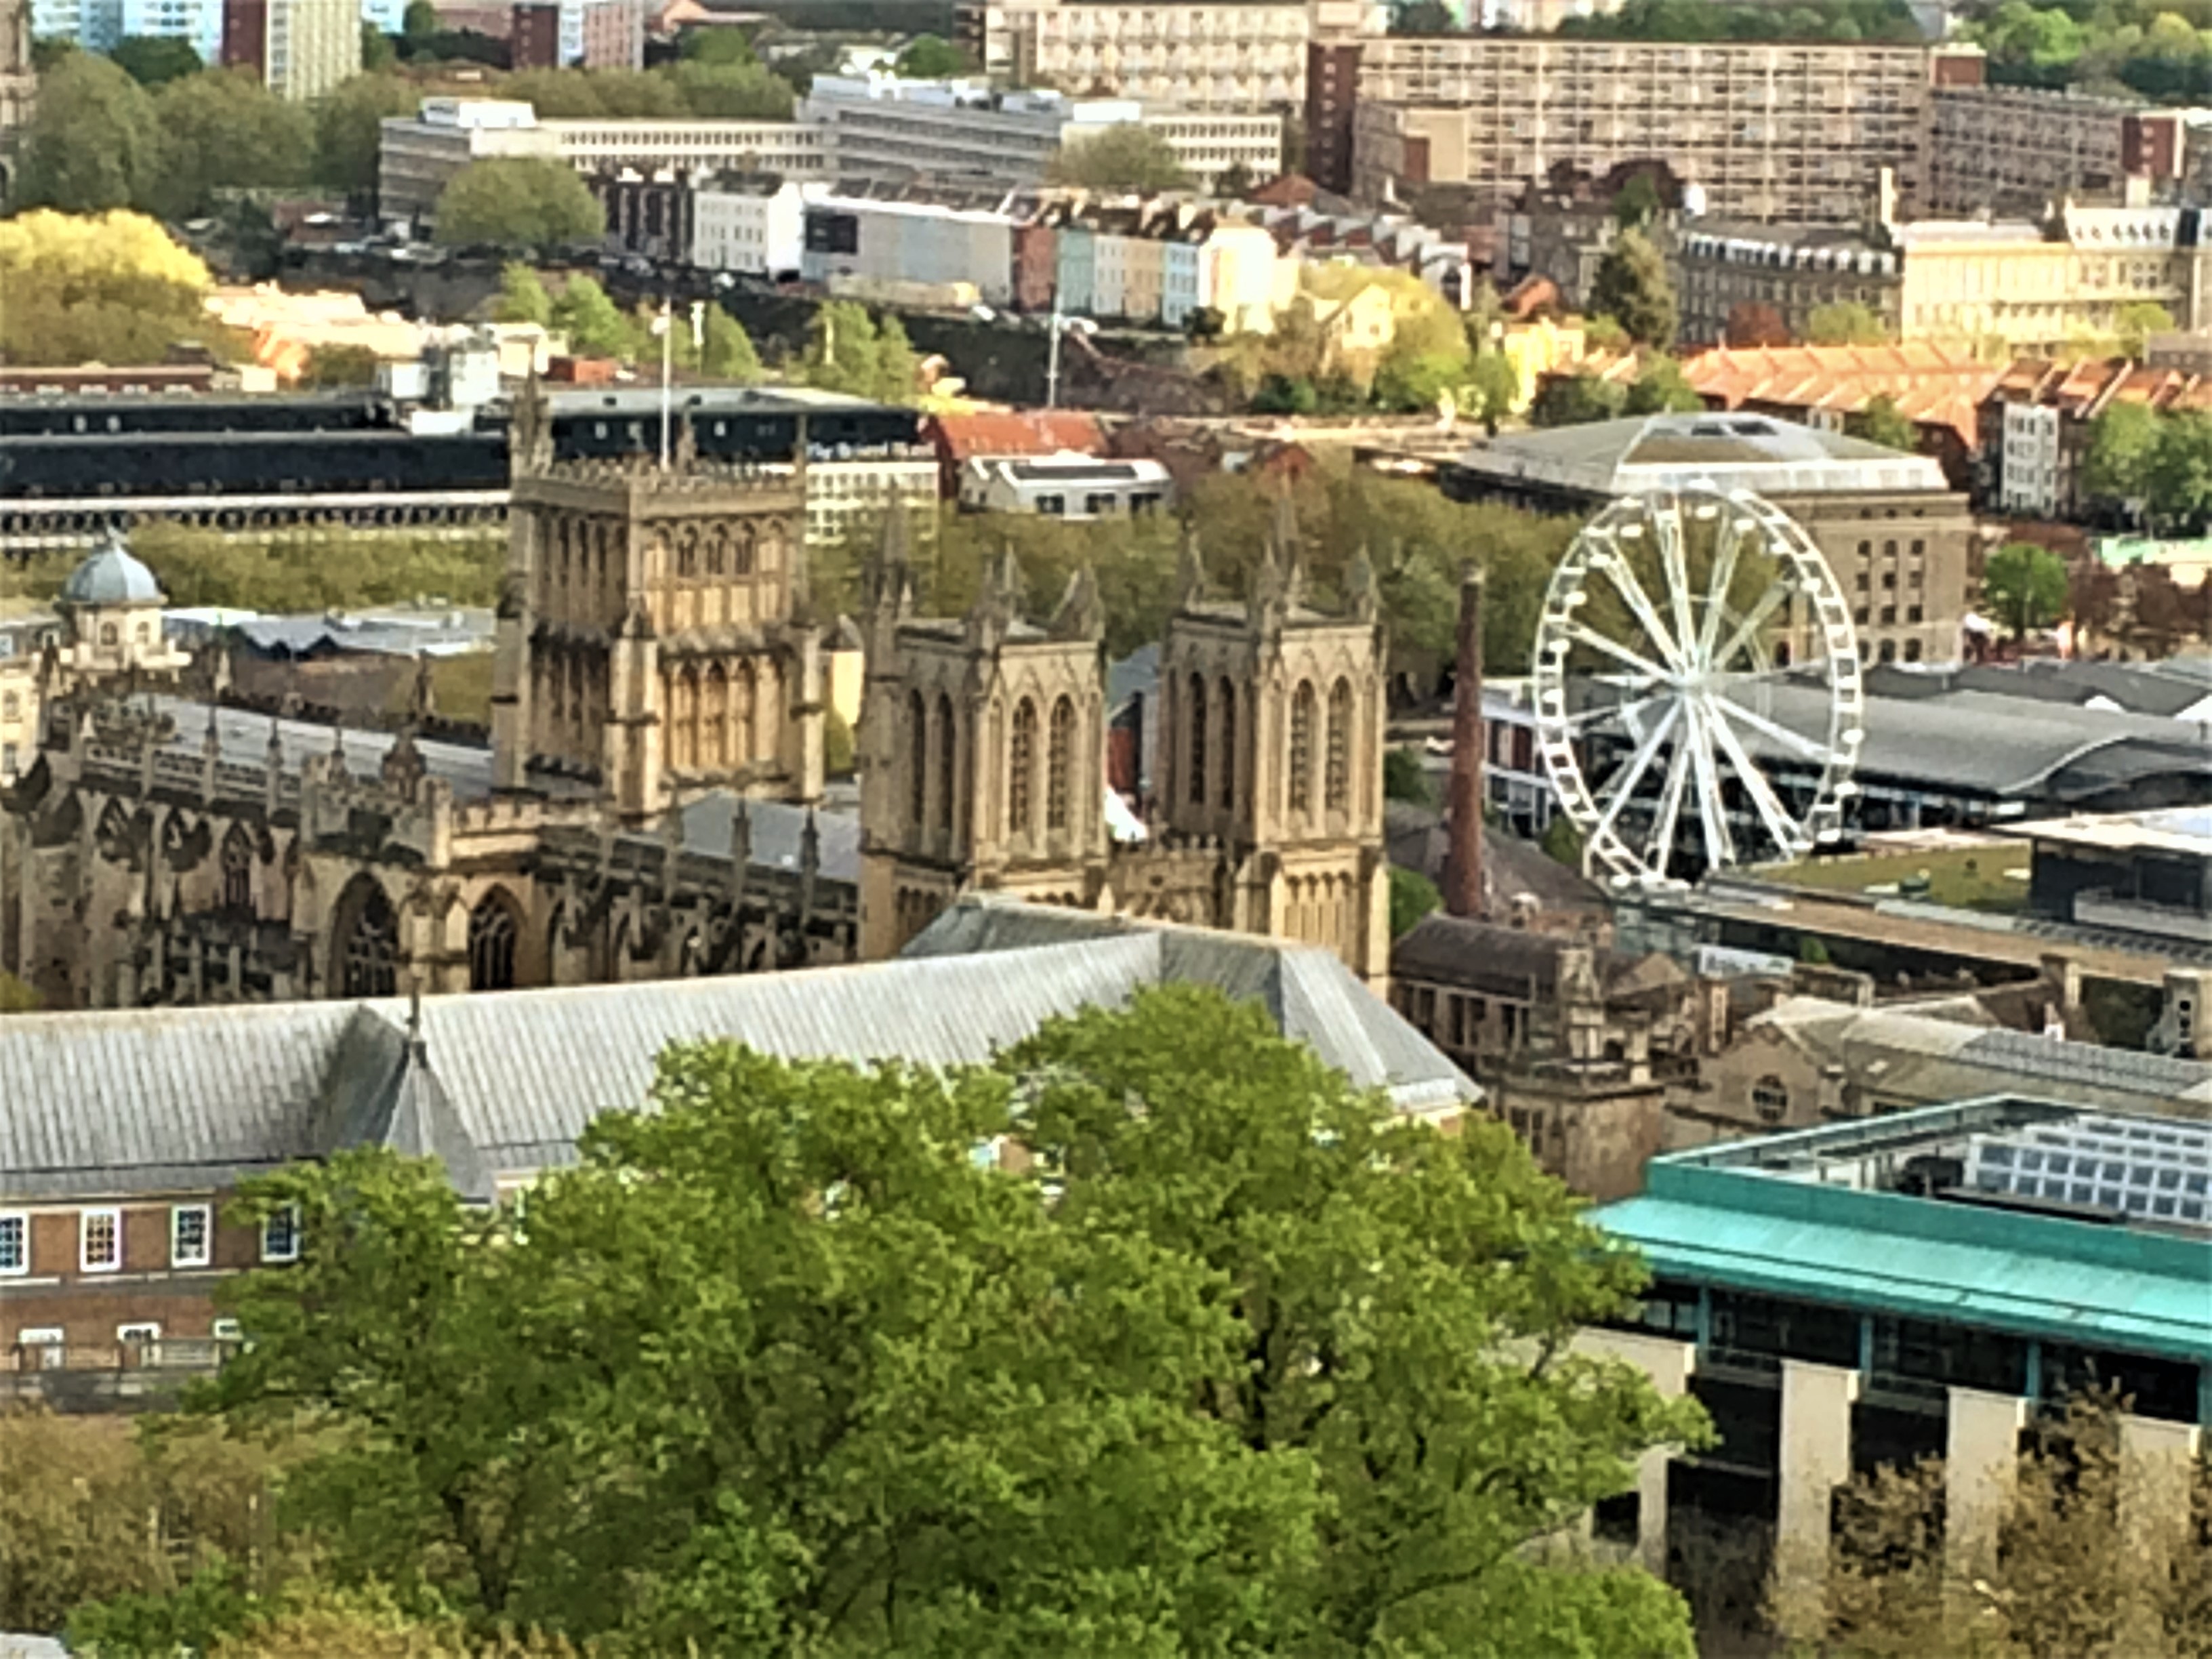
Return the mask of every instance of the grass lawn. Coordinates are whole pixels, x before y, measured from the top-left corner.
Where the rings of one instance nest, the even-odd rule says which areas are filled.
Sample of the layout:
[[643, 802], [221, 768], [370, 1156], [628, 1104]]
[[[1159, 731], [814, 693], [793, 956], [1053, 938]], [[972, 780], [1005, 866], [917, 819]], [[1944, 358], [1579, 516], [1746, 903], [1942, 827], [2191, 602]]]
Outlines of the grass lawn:
[[2030, 849], [2026, 842], [1944, 849], [1917, 849], [1841, 858], [1808, 860], [1763, 872], [1778, 882], [1825, 890], [1863, 893], [1880, 889], [1881, 896], [1897, 896], [1901, 882], [1925, 874], [1929, 886], [1923, 897], [1940, 905], [2005, 912], [2026, 908]]
[[[445, 720], [489, 724], [495, 653], [484, 651], [434, 659], [432, 665], [433, 695], [437, 715]], [[387, 713], [404, 714], [412, 695], [412, 674], [403, 678], [387, 702]]]

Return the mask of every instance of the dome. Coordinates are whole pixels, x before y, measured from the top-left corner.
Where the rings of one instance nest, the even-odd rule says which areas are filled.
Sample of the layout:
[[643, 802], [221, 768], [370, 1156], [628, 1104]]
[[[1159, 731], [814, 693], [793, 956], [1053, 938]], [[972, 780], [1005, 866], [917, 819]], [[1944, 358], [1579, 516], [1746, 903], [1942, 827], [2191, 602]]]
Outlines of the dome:
[[165, 599], [158, 581], [150, 569], [127, 552], [119, 538], [111, 535], [104, 544], [76, 567], [64, 584], [60, 597], [63, 604], [82, 606], [160, 605]]

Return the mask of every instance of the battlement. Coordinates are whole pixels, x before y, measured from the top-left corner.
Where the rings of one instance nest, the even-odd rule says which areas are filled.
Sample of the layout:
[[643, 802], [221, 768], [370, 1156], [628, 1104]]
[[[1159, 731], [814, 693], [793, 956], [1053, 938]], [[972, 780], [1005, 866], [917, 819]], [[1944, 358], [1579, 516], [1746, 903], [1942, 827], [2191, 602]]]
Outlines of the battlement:
[[515, 481], [522, 488], [534, 483], [563, 483], [599, 489], [619, 489], [634, 497], [676, 499], [775, 497], [796, 502], [803, 488], [788, 465], [776, 467], [745, 463], [690, 460], [665, 471], [650, 455], [558, 459], [526, 472]]
[[556, 828], [594, 828], [605, 819], [605, 807], [595, 799], [554, 801], [524, 796], [501, 796], [454, 806], [451, 824], [455, 834], [488, 834], [508, 832], [531, 832]]

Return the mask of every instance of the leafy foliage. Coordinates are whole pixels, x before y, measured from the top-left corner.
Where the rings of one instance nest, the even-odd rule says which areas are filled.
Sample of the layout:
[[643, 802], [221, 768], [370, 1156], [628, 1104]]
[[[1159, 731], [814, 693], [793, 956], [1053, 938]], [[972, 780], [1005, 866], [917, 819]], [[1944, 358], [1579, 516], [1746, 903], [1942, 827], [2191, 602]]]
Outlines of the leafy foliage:
[[569, 243], [597, 241], [605, 229], [601, 206], [574, 169], [560, 162], [539, 158], [495, 158], [472, 162], [452, 177], [439, 196], [435, 213], [437, 240], [450, 245], [488, 243], [514, 248], [549, 248]]
[[2175, 331], [2177, 325], [2172, 314], [2163, 306], [2149, 301], [2137, 301], [2117, 307], [2114, 315], [2115, 331], [2123, 354], [2139, 362], [2146, 356], [2148, 341], [2153, 335]]
[[635, 356], [640, 345], [636, 327], [594, 277], [574, 275], [566, 280], [559, 295], [550, 303], [550, 316], [552, 326], [568, 335], [572, 349], [580, 353], [622, 357]]
[[151, 210], [172, 220], [198, 214], [207, 210], [219, 187], [256, 188], [295, 185], [307, 181], [314, 151], [312, 124], [304, 107], [284, 100], [249, 72], [228, 70], [189, 76], [163, 86], [155, 97], [155, 116], [161, 137], [159, 170], [142, 183], [138, 200]]
[[1423, 805], [1432, 805], [1434, 793], [1419, 754], [1413, 749], [1395, 746], [1384, 751], [1382, 770], [1384, 799]]
[[911, 78], [933, 80], [960, 76], [967, 71], [968, 62], [959, 49], [936, 34], [918, 35], [900, 52], [895, 65], [897, 75]]
[[204, 66], [198, 52], [187, 40], [173, 36], [126, 35], [118, 41], [108, 54], [112, 61], [141, 85], [150, 88], [198, 73]]
[[1636, 379], [1626, 393], [1622, 412], [1631, 415], [1700, 411], [1705, 408], [1704, 400], [1690, 385], [1680, 364], [1672, 356], [1654, 353], [1644, 359]]
[[1569, 17], [1560, 23], [1559, 33], [1578, 38], [1692, 41], [1756, 40], [1917, 44], [1923, 36], [1903, 0], [1807, 0], [1786, 9], [1714, 0], [1628, 0], [1613, 15]]
[[315, 347], [310, 353], [300, 381], [304, 389], [331, 389], [374, 386], [380, 361], [374, 349], [359, 344], [336, 343]]
[[[258, 539], [169, 523], [155, 523], [133, 531], [131, 550], [152, 568], [173, 603], [295, 613], [404, 602], [422, 594], [456, 605], [489, 605], [495, 599], [506, 553], [506, 538], [495, 530], [465, 538], [338, 529], [286, 531]], [[76, 559], [64, 550], [33, 560], [23, 577], [26, 590], [43, 599], [57, 592]]]
[[213, 340], [220, 331], [202, 303], [211, 282], [206, 266], [148, 218], [127, 211], [76, 216], [36, 210], [0, 222], [0, 356], [17, 364], [76, 363], [94, 361], [119, 364], [161, 362], [168, 346], [180, 340]]
[[37, 1012], [42, 1006], [41, 1000], [33, 988], [4, 970], [0, 970], [0, 1015]]
[[1402, 936], [1427, 915], [1441, 908], [1443, 899], [1434, 882], [1418, 871], [1393, 865], [1389, 870], [1389, 933], [1394, 940]]
[[2051, 88], [2117, 84], [2138, 95], [2169, 104], [2200, 101], [2212, 85], [2212, 59], [2205, 33], [2212, 15], [2193, 0], [2120, 0], [2093, 9], [2034, 5], [2027, 0], [2004, 0], [1969, 21], [1964, 36], [1987, 50], [1990, 79], [1997, 82]]
[[[1492, 1659], [1571, 1650], [1687, 1659], [1690, 1635], [1680, 1601], [1642, 1574], [1547, 1570], [1519, 1553], [1628, 1480], [1646, 1445], [1700, 1437], [1697, 1407], [1662, 1404], [1639, 1375], [1567, 1351], [1579, 1325], [1622, 1308], [1641, 1278], [1501, 1127], [1479, 1120], [1452, 1136], [1405, 1121], [1218, 993], [1175, 987], [1053, 1024], [989, 1066], [937, 1073], [774, 1060], [726, 1043], [672, 1050], [662, 1061], [653, 1115], [602, 1116], [584, 1134], [580, 1164], [532, 1190], [526, 1220], [466, 1212], [437, 1170], [365, 1150], [252, 1182], [242, 1207], [301, 1206], [302, 1261], [232, 1280], [223, 1297], [255, 1339], [198, 1401], [240, 1431], [314, 1412], [322, 1449], [285, 1482], [287, 1527], [317, 1547], [336, 1580], [653, 1653], [1175, 1654], [1446, 1652]], [[1028, 1148], [1025, 1174], [979, 1165], [971, 1151], [1013, 1135]]]
[[892, 313], [872, 318], [866, 307], [854, 301], [830, 301], [820, 307], [811, 319], [807, 345], [798, 366], [798, 375], [809, 386], [887, 403], [911, 402], [916, 394], [919, 362], [899, 319]]
[[2190, 410], [2161, 416], [2149, 471], [2149, 502], [2154, 515], [2168, 526], [2196, 532], [2212, 520], [2212, 416], [2201, 410]]
[[1540, 428], [1555, 428], [1613, 419], [1625, 413], [1627, 391], [1617, 383], [1589, 374], [1552, 374], [1542, 381], [1529, 411], [1530, 422]]
[[1890, 333], [1878, 314], [1867, 306], [1858, 301], [1836, 301], [1814, 307], [1808, 318], [1807, 343], [1817, 346], [1873, 345], [1887, 343]]
[[142, 191], [158, 171], [159, 136], [151, 95], [123, 70], [98, 55], [78, 52], [65, 55], [40, 81], [35, 112], [21, 134], [21, 165], [14, 197], [18, 207], [49, 207], [76, 214], [98, 214], [139, 204]]
[[512, 261], [502, 267], [500, 292], [494, 308], [495, 320], [550, 327], [553, 322], [553, 301], [539, 275], [527, 264]]
[[1133, 122], [1107, 127], [1097, 134], [1065, 143], [1047, 167], [1050, 183], [1102, 191], [1146, 193], [1189, 187], [1194, 181], [1163, 135], [1155, 130]]
[[382, 119], [412, 113], [417, 103], [418, 89], [394, 75], [370, 73], [350, 77], [331, 90], [313, 106], [315, 176], [323, 184], [352, 193], [365, 193], [375, 187]]
[[1662, 252], [1642, 231], [1632, 228], [1621, 231], [1601, 261], [1591, 283], [1588, 307], [1594, 315], [1613, 319], [1632, 343], [1662, 353], [1673, 344], [1678, 325], [1677, 306]]
[[2057, 623], [2064, 614], [2069, 589], [2065, 564], [2059, 556], [2039, 545], [2018, 542], [2004, 544], [1988, 556], [1983, 583], [1984, 600], [2016, 637]]
[[1762, 301], [1742, 301], [1731, 307], [1724, 324], [1723, 343], [1732, 349], [1785, 347], [1792, 343], [1785, 319], [1775, 307]]
[[1894, 398], [1885, 392], [1871, 397], [1863, 409], [1846, 419], [1846, 430], [1850, 435], [1906, 453], [1917, 453], [1919, 446], [1919, 431], [1917, 424], [1901, 412]]
[[2115, 502], [2141, 501], [2150, 495], [2154, 459], [2160, 432], [2160, 416], [2146, 404], [2115, 402], [2099, 413], [2090, 423], [2081, 479], [2082, 489], [2091, 495]]

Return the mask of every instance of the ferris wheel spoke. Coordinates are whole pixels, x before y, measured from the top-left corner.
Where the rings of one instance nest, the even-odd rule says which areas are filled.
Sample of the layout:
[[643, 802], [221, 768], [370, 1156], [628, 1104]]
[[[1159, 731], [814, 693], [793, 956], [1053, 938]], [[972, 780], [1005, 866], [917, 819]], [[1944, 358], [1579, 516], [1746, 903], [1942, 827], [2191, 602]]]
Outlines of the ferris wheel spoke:
[[1743, 617], [1728, 642], [1709, 659], [1709, 666], [1717, 670], [1729, 662], [1755, 638], [1766, 620], [1790, 595], [1792, 589], [1789, 584], [1778, 580], [1766, 590]]
[[1717, 664], [1713, 653], [1722, 620], [1726, 614], [1729, 591], [1732, 586], [1740, 554], [1742, 528], [1738, 520], [1724, 516], [1720, 531], [1715, 563], [1708, 589], [1705, 612], [1698, 636], [1698, 665], [1710, 667]]
[[1562, 718], [1562, 724], [1570, 729], [1578, 731], [1607, 719], [1623, 718], [1670, 693], [1655, 691], [1624, 702], [1597, 704]]
[[1600, 634], [1582, 623], [1570, 623], [1563, 629], [1567, 637], [1609, 655], [1638, 671], [1644, 678], [1645, 683], [1668, 681], [1673, 678], [1669, 671], [1629, 648]]
[[1711, 700], [1717, 709], [1784, 747], [1825, 767], [1833, 763], [1840, 757], [1836, 750], [1750, 709], [1724, 696], [1715, 695]]
[[1598, 565], [1662, 653], [1677, 671], [1686, 665], [1681, 650], [1624, 557], [1617, 550]]
[[1694, 706], [1689, 709], [1688, 732], [1698, 775], [1698, 805], [1709, 864], [1723, 867], [1735, 862], [1733, 842], [1728, 828], [1719, 769], [1713, 750], [1712, 738], [1701, 711]]
[[1661, 879], [1668, 877], [1673, 845], [1679, 821], [1682, 797], [1692, 763], [1688, 752], [1693, 746], [1686, 732], [1682, 740], [1674, 744], [1658, 811], [1655, 817], [1652, 834], [1646, 842], [1645, 863]]
[[1678, 724], [1685, 706], [1680, 699], [1674, 699], [1626, 764], [1605, 787], [1612, 797], [1590, 833], [1589, 839], [1594, 843], [1609, 834], [1622, 811], [1635, 794], [1652, 762]]
[[1691, 586], [1685, 557], [1682, 520], [1678, 513], [1662, 515], [1654, 521], [1664, 576], [1668, 589], [1674, 617], [1674, 639], [1678, 640], [1685, 669], [1692, 665], [1693, 641], [1698, 630], [1692, 610]]
[[1753, 764], [1739, 737], [1719, 707], [1715, 706], [1704, 711], [1707, 725], [1744, 787], [1768, 833], [1783, 854], [1796, 855], [1804, 837], [1798, 833], [1795, 820], [1762, 771]]

